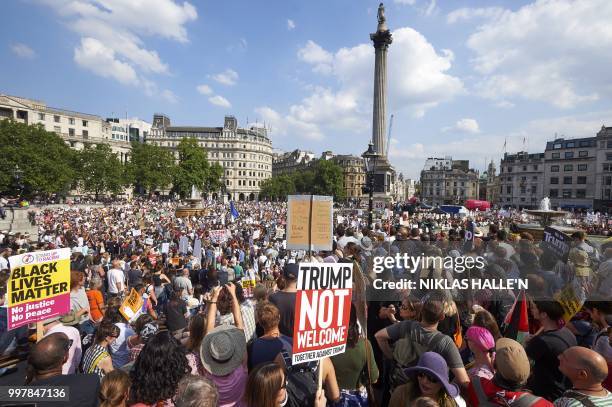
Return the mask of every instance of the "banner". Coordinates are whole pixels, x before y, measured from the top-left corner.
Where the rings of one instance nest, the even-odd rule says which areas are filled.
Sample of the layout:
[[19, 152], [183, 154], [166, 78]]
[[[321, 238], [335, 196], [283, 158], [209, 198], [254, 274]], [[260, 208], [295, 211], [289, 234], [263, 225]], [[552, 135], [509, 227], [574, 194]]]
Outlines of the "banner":
[[386, 202], [381, 200], [377, 200], [373, 201], [373, 209], [379, 211], [383, 211], [386, 207]]
[[123, 315], [125, 319], [129, 322], [136, 319], [140, 313], [144, 303], [143, 299], [133, 287], [128, 297], [124, 301], [120, 307], [119, 312]]
[[164, 253], [167, 254], [169, 253], [169, 250], [170, 244], [166, 242], [161, 244], [161, 253], [164, 254]]
[[227, 230], [210, 230], [209, 233], [210, 238], [213, 243], [222, 243], [226, 242], [229, 238], [231, 233]]
[[10, 277], [7, 283], [7, 297], [8, 331], [24, 325], [48, 319], [55, 316], [66, 314], [70, 311], [70, 257], [71, 253], [69, 248], [55, 250], [32, 252], [9, 257], [11, 268]]
[[575, 292], [572, 284], [568, 284], [555, 296], [555, 300], [560, 303], [564, 311], [563, 318], [567, 324], [575, 314], [579, 312], [582, 307], [583, 303], [578, 297]]
[[571, 239], [566, 235], [560, 231], [550, 227], [544, 227], [543, 240], [541, 246], [543, 250], [551, 252], [563, 261], [566, 261], [570, 248], [570, 243]]
[[302, 249], [307, 250], [332, 250], [333, 218], [333, 198], [328, 196], [292, 195], [288, 197], [288, 216], [287, 239], [287, 248], [294, 250]]
[[200, 239], [198, 238], [196, 238], [194, 244], [193, 254], [198, 260], [199, 263], [201, 263], [202, 257], [202, 243]]
[[256, 279], [256, 275], [255, 271], [251, 269], [246, 271], [246, 275], [241, 280], [241, 285], [243, 289], [244, 294], [246, 298], [253, 298], [253, 291], [257, 284]]
[[186, 254], [188, 253], [189, 249], [189, 241], [187, 237], [188, 236], [181, 236], [179, 240], [179, 253]]
[[304, 363], [309, 361], [318, 360], [345, 352], [352, 295], [352, 285], [353, 263], [300, 263], [299, 267], [295, 308], [295, 317], [293, 341], [293, 364]]

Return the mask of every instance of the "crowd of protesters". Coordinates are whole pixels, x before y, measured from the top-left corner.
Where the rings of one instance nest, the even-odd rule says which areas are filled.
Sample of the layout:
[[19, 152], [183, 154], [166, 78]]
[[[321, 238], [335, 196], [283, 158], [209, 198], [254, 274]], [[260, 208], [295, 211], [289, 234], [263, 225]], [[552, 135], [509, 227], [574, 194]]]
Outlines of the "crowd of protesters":
[[[0, 386], [70, 386], [70, 400], [60, 405], [89, 406], [235, 406], [258, 407], [287, 406], [612, 406], [612, 382], [608, 375], [612, 360], [612, 248], [596, 247], [581, 231], [572, 235], [571, 249], [565, 258], [548, 251], [528, 233], [512, 234], [509, 222], [496, 214], [475, 214], [474, 240], [465, 241], [468, 218], [389, 212], [386, 219], [367, 226], [367, 213], [354, 208], [335, 208], [333, 247], [329, 251], [310, 253], [286, 249], [287, 208], [285, 203], [237, 202], [232, 212], [227, 204], [207, 202], [204, 217], [176, 218], [176, 203], [138, 200], [104, 207], [65, 207], [38, 211], [39, 239], [35, 242], [17, 233], [0, 237], [0, 354], [24, 359], [12, 368], [0, 367]], [[309, 363], [291, 364], [298, 267], [299, 262], [353, 263], [353, 294], [345, 353]], [[33, 346], [27, 326], [7, 332], [5, 295], [11, 254], [58, 248], [71, 248], [71, 313], [43, 321], [43, 335]], [[511, 278], [529, 280], [527, 292], [510, 288], [467, 290], [377, 290], [373, 283], [377, 278], [388, 282], [436, 278], [450, 282], [467, 276], [471, 279], [488, 280]], [[374, 272], [374, 258], [401, 255], [484, 259], [484, 267], [461, 270], [435, 264], [410, 270], [397, 265]], [[583, 305], [570, 319], [555, 295], [569, 286]], [[134, 290], [143, 302], [135, 316], [121, 312], [122, 302]], [[529, 309], [526, 333], [517, 331], [514, 317], [524, 302]], [[322, 390], [318, 391], [318, 375], [322, 377]]]

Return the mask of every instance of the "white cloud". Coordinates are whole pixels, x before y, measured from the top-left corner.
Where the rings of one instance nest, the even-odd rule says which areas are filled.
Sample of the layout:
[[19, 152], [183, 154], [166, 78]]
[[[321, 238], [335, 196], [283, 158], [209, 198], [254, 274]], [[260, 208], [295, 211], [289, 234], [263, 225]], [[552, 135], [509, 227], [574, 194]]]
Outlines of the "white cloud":
[[427, 7], [423, 10], [423, 14], [428, 17], [433, 15], [436, 14], [437, 14], [438, 9], [436, 0], [430, 0], [430, 1]]
[[231, 103], [225, 98], [219, 95], [214, 95], [216, 96], [213, 96], [208, 99], [211, 104], [222, 107], [229, 108], [231, 107]]
[[414, 5], [416, 2], [416, 0], [394, 0], [394, 3], [398, 4], [407, 5]]
[[[75, 47], [75, 61], [81, 66], [100, 76], [113, 78], [124, 84], [141, 85], [145, 94], [158, 96], [167, 100], [172, 99], [167, 93], [159, 92], [154, 83], [144, 74], [169, 74], [170, 69], [155, 50], [147, 48], [143, 40], [147, 37], [160, 37], [183, 43], [188, 42], [186, 24], [197, 19], [197, 12], [194, 6], [187, 2], [178, 3], [174, 0], [129, 1], [117, 0], [37, 0], [52, 8], [65, 20], [66, 26], [81, 36], [80, 44]], [[95, 60], [108, 62], [111, 66], [97, 66]], [[101, 49], [110, 54], [109, 58], [99, 54]], [[118, 73], [109, 72], [113, 69], [119, 69]]]
[[[487, 20], [470, 35], [466, 45], [474, 52], [473, 67], [482, 77], [475, 88], [480, 95], [494, 101], [512, 101], [518, 98], [547, 103], [559, 108], [570, 108], [612, 95], [609, 70], [612, 61], [612, 26], [608, 23], [612, 18], [612, 3], [607, 0], [580, 1], [560, 0], [541, 0], [522, 7], [516, 11], [490, 12]], [[462, 15], [482, 15], [487, 13], [467, 8]]]
[[288, 19], [287, 22], [287, 29], [290, 31], [295, 29], [296, 28], [296, 24], [295, 23], [292, 19]]
[[91, 71], [100, 76], [105, 77], [112, 78], [123, 84], [130, 85], [138, 85], [140, 82], [134, 68], [129, 64], [116, 59], [114, 51], [110, 48], [106, 47], [103, 43], [93, 38], [81, 38], [81, 44], [74, 50], [74, 60], [80, 66]]
[[161, 92], [161, 97], [168, 102], [172, 104], [174, 104], [178, 102], [178, 97], [171, 91], [167, 89], [166, 89]]
[[480, 132], [479, 123], [474, 119], [468, 118], [464, 118], [457, 121], [454, 126], [446, 127], [442, 129], [444, 132], [455, 131], [459, 132], [476, 134]]
[[319, 127], [315, 124], [302, 121], [290, 115], [283, 116], [273, 109], [267, 106], [263, 106], [255, 109], [255, 111], [272, 129], [271, 137], [275, 137], [277, 135], [294, 138], [298, 138], [317, 141], [323, 139], [323, 135]]
[[[298, 51], [298, 58], [312, 66], [314, 72], [328, 75], [333, 79], [332, 84], [325, 86], [309, 86], [310, 94], [289, 108], [287, 118], [311, 125], [309, 129], [311, 134], [323, 134], [328, 130], [347, 130], [355, 134], [365, 134], [369, 132], [372, 112], [372, 84], [374, 73], [374, 50], [371, 44], [366, 43], [357, 45], [351, 48], [342, 48], [334, 53], [324, 49], [313, 41], [308, 41], [306, 45]], [[388, 113], [405, 110], [416, 117], [423, 116], [427, 110], [451, 99], [463, 91], [463, 85], [460, 79], [447, 74], [454, 57], [451, 51], [443, 50], [438, 53], [430, 43], [418, 32], [406, 26], [393, 32], [393, 42], [389, 49], [388, 58]]]
[[196, 88], [199, 93], [203, 95], [209, 95], [213, 94], [213, 91], [208, 85], [204, 84], [200, 84], [202, 85], [198, 85]]
[[27, 45], [22, 43], [15, 43], [10, 46], [12, 52], [17, 56], [21, 58], [29, 59], [33, 59], [36, 55], [35, 51]]
[[231, 69], [226, 69], [225, 71], [211, 76], [211, 78], [221, 84], [229, 86], [232, 86], [236, 84], [239, 78], [239, 76], [237, 72]]
[[455, 10], [449, 13], [446, 18], [448, 24], [452, 24], [463, 21], [467, 21], [471, 20], [475, 18], [482, 18], [486, 19], [493, 18], [497, 18], [504, 13], [504, 9], [500, 7], [472, 8], [466, 8], [468, 7]]

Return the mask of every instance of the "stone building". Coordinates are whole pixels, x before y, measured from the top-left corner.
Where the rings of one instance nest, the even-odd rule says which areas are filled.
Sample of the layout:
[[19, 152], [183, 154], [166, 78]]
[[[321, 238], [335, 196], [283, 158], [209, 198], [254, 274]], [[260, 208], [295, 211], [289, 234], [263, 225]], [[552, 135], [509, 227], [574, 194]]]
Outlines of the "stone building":
[[523, 151], [513, 154], [505, 153], [500, 165], [499, 184], [499, 198], [498, 202], [501, 207], [530, 208], [537, 208], [545, 193], [544, 188], [544, 153], [539, 153], [531, 154]]
[[84, 148], [85, 144], [94, 145], [100, 143], [108, 144], [114, 152], [123, 163], [127, 162], [131, 148], [129, 140], [117, 139], [112, 139], [112, 124], [96, 115], [55, 108], [47, 106], [45, 102], [31, 99], [0, 94], [0, 118], [11, 118], [20, 123], [42, 125], [47, 131], [56, 133], [71, 147], [79, 150]]
[[293, 173], [293, 172], [305, 170], [316, 158], [315, 154], [309, 151], [306, 151], [297, 149], [290, 152], [280, 153], [274, 157], [272, 165], [272, 175], [275, 176]]
[[361, 198], [363, 194], [362, 189], [365, 186], [366, 178], [365, 168], [363, 158], [351, 155], [336, 155], [328, 159], [334, 163], [341, 167], [343, 171], [343, 182], [345, 197], [348, 199], [356, 199]]
[[596, 136], [596, 141], [597, 145], [596, 152], [597, 156], [594, 174], [595, 180], [595, 192], [594, 209], [606, 212], [612, 212], [612, 127], [607, 127], [603, 126]]
[[[162, 114], [154, 114], [153, 123], [145, 142], [167, 148], [170, 148], [178, 159], [178, 153], [176, 149], [183, 138], [196, 138], [199, 145], [207, 151], [209, 162], [214, 163], [219, 163], [224, 170], [224, 190], [219, 192], [226, 195], [228, 199], [239, 200], [257, 200], [261, 183], [272, 175], [272, 144], [267, 135], [266, 129], [253, 126], [247, 129], [238, 127], [237, 119], [232, 116], [225, 116], [223, 127], [172, 126], [169, 118]], [[219, 194], [215, 192], [210, 197], [214, 199], [219, 198]]]
[[487, 167], [486, 176], [486, 187], [485, 200], [491, 203], [492, 206], [499, 204], [499, 195], [500, 191], [499, 178], [496, 174], [496, 169], [495, 165], [492, 160]]
[[478, 199], [479, 193], [479, 173], [473, 169], [469, 169], [469, 160], [454, 160], [450, 157], [444, 158], [430, 158], [426, 160], [426, 165], [421, 172], [420, 182], [421, 186], [421, 201], [427, 204], [432, 205], [454, 204], [463, 205], [467, 199]]

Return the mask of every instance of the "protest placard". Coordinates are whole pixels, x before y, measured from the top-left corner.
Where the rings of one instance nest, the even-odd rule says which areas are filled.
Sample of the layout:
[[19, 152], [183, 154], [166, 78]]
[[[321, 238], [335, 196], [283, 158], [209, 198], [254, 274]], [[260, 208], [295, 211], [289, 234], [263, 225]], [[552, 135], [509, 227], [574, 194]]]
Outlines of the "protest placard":
[[9, 257], [11, 268], [10, 277], [7, 283], [7, 297], [8, 331], [27, 324], [45, 320], [54, 316], [66, 314], [70, 311], [70, 248], [32, 252]]
[[288, 209], [287, 248], [295, 250], [301, 249], [308, 250], [326, 250], [330, 251], [332, 249], [333, 215], [333, 198], [329, 196], [299, 195], [292, 195], [288, 197]]
[[124, 317], [127, 321], [131, 321], [137, 317], [141, 310], [143, 305], [143, 299], [133, 287], [129, 295], [124, 301], [120, 307], [119, 311]]
[[320, 359], [343, 353], [346, 347], [352, 294], [352, 283], [353, 263], [301, 263], [299, 267], [295, 308], [295, 317], [293, 341], [293, 364], [302, 363]]
[[243, 289], [244, 294], [246, 298], [252, 298], [253, 296], [253, 290], [257, 284], [256, 279], [255, 271], [253, 270], [249, 270], [245, 272], [247, 274], [241, 280], [241, 285]]
[[560, 303], [564, 311], [563, 318], [567, 324], [575, 314], [579, 312], [582, 307], [583, 303], [576, 294], [572, 285], [573, 284], [567, 284], [561, 291], [555, 295], [555, 300]]
[[213, 230], [209, 231], [209, 235], [212, 242], [215, 243], [222, 243], [226, 242], [229, 238], [230, 234], [228, 230], [222, 229], [224, 230]]
[[386, 206], [386, 202], [381, 200], [376, 200], [374, 201], [373, 202], [373, 209], [378, 211], [382, 211], [384, 210]]
[[167, 242], [161, 244], [161, 253], [164, 254], [164, 253], [167, 254], [169, 253], [169, 250], [170, 244]]
[[154, 241], [152, 238], [146, 238], [145, 240], [145, 244], [150, 246], [153, 245]]
[[570, 248], [570, 237], [562, 232], [551, 227], [544, 227], [543, 239], [541, 245], [542, 249], [549, 252], [553, 253], [555, 256], [563, 261], [566, 261]]
[[137, 229], [133, 229], [132, 232], [131, 231], [133, 237], [136, 237], [141, 236], [141, 231]]

